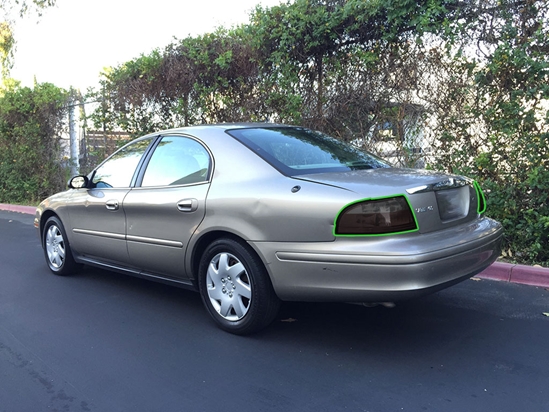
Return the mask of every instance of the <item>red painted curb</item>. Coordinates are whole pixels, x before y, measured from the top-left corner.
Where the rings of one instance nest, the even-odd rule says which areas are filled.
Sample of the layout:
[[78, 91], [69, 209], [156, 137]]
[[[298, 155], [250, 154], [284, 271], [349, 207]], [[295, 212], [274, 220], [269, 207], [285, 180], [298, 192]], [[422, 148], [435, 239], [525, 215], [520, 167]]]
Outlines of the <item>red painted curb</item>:
[[496, 262], [476, 276], [480, 278], [524, 284], [542, 287], [549, 287], [549, 268], [545, 268], [537, 266], [531, 266], [512, 264], [500, 262]]
[[478, 277], [495, 280], [504, 281], [510, 282], [513, 267], [517, 265], [507, 263], [495, 262], [481, 273], [477, 275]]
[[5, 204], [1, 204], [0, 202], [0, 210], [10, 211], [28, 214], [35, 215], [36, 211], [36, 207], [30, 206], [17, 205]]
[[517, 265], [513, 270], [511, 277], [511, 281], [515, 283], [520, 283], [530, 285], [545, 287], [549, 287], [549, 269], [545, 268], [525, 266], [519, 267], [521, 265]]

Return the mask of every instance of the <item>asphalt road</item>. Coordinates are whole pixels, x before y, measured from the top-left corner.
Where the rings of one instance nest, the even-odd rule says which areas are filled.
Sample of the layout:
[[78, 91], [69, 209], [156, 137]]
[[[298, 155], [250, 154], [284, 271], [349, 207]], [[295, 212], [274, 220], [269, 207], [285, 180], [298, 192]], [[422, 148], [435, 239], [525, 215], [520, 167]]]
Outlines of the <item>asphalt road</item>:
[[399, 303], [394, 309], [341, 304], [285, 304], [276, 322], [262, 333], [251, 337], [236, 337], [218, 330], [209, 319], [197, 293], [90, 268], [73, 277], [57, 277], [48, 272], [30, 215], [0, 211], [0, 412], [81, 411], [213, 411], [217, 412], [238, 411], [457, 411], [462, 412], [549, 411], [549, 316], [549, 291], [542, 288], [483, 280], [470, 280], [423, 299]]

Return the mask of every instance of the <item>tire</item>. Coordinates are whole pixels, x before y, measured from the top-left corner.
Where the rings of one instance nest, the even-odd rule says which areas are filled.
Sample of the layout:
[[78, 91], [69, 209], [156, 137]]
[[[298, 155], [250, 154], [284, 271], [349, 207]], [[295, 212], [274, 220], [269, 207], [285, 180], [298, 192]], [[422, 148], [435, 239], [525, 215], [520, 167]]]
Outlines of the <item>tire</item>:
[[74, 273], [78, 270], [79, 266], [74, 260], [72, 253], [64, 227], [60, 220], [56, 217], [50, 217], [44, 226], [42, 243], [46, 261], [50, 270], [57, 275], [69, 275]]
[[280, 302], [274, 291], [267, 272], [259, 257], [245, 244], [229, 238], [221, 238], [211, 243], [206, 249], [200, 260], [198, 278], [200, 291], [203, 302], [211, 316], [221, 329], [237, 335], [245, 335], [257, 332], [270, 324], [278, 313]]

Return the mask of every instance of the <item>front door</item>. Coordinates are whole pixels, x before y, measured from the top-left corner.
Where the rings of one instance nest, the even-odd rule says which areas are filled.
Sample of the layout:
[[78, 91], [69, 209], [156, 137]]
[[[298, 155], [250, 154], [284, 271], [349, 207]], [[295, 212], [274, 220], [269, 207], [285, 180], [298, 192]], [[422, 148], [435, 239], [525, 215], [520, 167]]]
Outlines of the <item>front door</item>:
[[72, 228], [71, 246], [82, 256], [107, 263], [127, 265], [129, 260], [126, 243], [126, 220], [123, 205], [124, 200], [129, 192], [137, 168], [152, 139], [152, 138], [138, 140], [116, 152], [96, 169], [88, 188], [79, 189], [72, 195], [68, 209]]

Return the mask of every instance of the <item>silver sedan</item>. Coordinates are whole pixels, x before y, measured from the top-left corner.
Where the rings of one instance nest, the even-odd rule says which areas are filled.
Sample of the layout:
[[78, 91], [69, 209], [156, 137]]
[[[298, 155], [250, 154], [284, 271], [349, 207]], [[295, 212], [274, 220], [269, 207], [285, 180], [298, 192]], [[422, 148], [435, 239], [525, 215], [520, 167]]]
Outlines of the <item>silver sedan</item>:
[[161, 131], [136, 139], [110, 156], [88, 175], [71, 178], [68, 190], [45, 199], [38, 207], [35, 219], [49, 269], [57, 275], [73, 274], [82, 263], [198, 290], [210, 315], [221, 328], [235, 334], [250, 334], [266, 326], [275, 318], [281, 301], [382, 302], [411, 298], [440, 290], [479, 273], [498, 258], [502, 231], [499, 223], [484, 216], [485, 199], [477, 182], [465, 177], [420, 170], [393, 168], [383, 160], [323, 134], [299, 127], [263, 123], [198, 126]]

